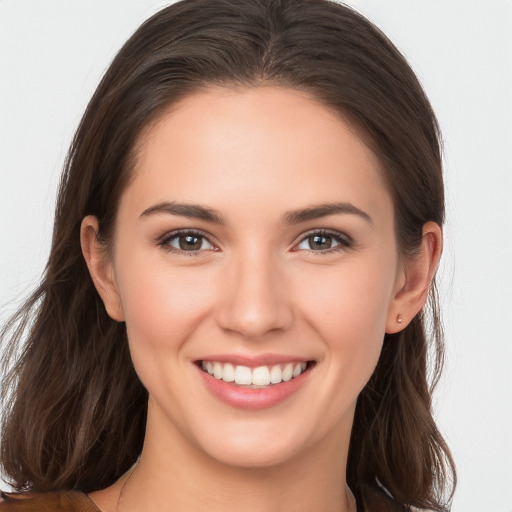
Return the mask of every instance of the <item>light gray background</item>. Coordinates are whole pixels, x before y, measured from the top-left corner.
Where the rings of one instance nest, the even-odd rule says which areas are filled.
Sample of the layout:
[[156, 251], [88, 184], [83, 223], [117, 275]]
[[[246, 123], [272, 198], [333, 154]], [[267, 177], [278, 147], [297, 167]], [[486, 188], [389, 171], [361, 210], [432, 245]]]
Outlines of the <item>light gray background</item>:
[[[454, 453], [458, 467], [459, 485], [453, 508], [454, 512], [512, 512], [512, 340], [510, 325], [512, 314], [512, 0], [353, 0], [349, 3], [373, 20], [406, 55], [424, 85], [438, 115], [444, 133], [448, 215], [444, 260], [440, 271], [448, 353], [446, 375], [436, 393], [436, 410], [440, 425]], [[55, 192], [62, 163], [76, 125], [101, 76], [119, 47], [143, 20], [169, 2], [146, 0], [0, 0], [0, 318], [5, 319], [20, 297], [33, 287], [43, 269], [49, 248]]]

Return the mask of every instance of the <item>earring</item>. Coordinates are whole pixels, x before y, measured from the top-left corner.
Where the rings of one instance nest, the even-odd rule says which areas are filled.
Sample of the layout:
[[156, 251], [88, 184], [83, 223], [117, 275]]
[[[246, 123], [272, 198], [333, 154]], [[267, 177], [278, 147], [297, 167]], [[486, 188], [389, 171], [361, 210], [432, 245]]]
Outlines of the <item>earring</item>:
[[402, 315], [398, 314], [396, 319], [397, 323], [403, 323], [404, 319], [403, 319]]

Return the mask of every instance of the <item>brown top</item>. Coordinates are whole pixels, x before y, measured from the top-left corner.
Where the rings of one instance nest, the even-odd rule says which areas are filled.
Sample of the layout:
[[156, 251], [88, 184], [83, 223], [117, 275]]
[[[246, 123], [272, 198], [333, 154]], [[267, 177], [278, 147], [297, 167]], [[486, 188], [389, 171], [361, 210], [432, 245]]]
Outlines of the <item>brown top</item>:
[[29, 493], [17, 494], [19, 493], [2, 493], [2, 497], [5, 501], [0, 501], [0, 512], [101, 512], [87, 495], [79, 491], [65, 491], [61, 492]]

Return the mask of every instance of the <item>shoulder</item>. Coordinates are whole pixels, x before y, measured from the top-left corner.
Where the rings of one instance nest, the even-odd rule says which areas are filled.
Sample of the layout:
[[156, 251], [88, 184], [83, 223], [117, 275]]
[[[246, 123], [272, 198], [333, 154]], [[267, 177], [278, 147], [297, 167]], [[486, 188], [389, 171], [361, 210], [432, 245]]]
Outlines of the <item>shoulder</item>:
[[62, 492], [24, 493], [2, 493], [0, 503], [0, 512], [100, 512], [91, 500], [84, 494], [78, 491], [64, 491]]

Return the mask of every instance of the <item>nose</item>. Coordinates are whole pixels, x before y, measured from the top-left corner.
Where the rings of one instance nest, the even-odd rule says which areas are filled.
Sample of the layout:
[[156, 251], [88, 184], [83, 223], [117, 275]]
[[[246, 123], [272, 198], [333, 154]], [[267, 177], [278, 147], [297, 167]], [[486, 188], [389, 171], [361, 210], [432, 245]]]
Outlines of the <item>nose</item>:
[[237, 333], [248, 339], [256, 339], [261, 338], [268, 333], [287, 329], [292, 324], [293, 318], [292, 298], [288, 295], [283, 271], [269, 256], [255, 255], [251, 257], [241, 257], [237, 263], [229, 265], [229, 269], [224, 277], [222, 298], [217, 308], [217, 318], [218, 324], [223, 330]]

